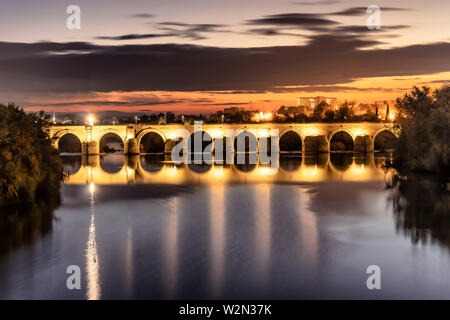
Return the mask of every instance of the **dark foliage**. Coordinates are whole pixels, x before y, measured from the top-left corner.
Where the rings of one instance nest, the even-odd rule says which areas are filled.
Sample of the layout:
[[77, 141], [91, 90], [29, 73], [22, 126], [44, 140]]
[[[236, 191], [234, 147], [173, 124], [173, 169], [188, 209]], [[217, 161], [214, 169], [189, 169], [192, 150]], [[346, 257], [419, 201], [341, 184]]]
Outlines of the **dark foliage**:
[[405, 94], [404, 97], [397, 99], [396, 106], [399, 112], [399, 123], [401, 127], [401, 134], [394, 155], [395, 156], [394, 165], [401, 171], [415, 170], [416, 171], [425, 171], [439, 173], [448, 179], [449, 173], [449, 162], [450, 150], [449, 146], [450, 136], [450, 88], [447, 84], [440, 89], [436, 90], [433, 94], [429, 87], [414, 87], [411, 93]]
[[59, 194], [60, 184], [63, 178], [62, 162], [57, 150], [53, 147], [49, 134], [50, 123], [48, 117], [45, 117], [43, 111], [39, 114], [28, 114], [13, 104], [6, 105], [0, 105], [0, 206], [9, 205], [20, 203], [32, 202], [37, 198], [48, 195]]
[[450, 249], [450, 196], [445, 179], [440, 176], [415, 172], [417, 173], [409, 173], [407, 178], [401, 176], [397, 174], [394, 175], [388, 186], [392, 191], [390, 198], [394, 210], [396, 226], [396, 230], [411, 238], [412, 243], [419, 244], [437, 242], [445, 246]]

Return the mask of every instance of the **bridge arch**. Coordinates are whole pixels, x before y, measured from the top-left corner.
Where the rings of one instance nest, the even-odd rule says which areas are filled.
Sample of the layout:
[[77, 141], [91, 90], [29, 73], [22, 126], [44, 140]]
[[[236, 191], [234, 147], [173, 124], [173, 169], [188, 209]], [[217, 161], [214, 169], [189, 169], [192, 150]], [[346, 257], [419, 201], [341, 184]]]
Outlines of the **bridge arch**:
[[[213, 150], [213, 139], [209, 133], [205, 131], [195, 131], [189, 136], [188, 141], [188, 152], [191, 153], [205, 153], [212, 152]], [[195, 149], [196, 145], [195, 143], [196, 139], [200, 139], [198, 140], [201, 141], [201, 150], [197, 150]], [[205, 149], [209, 146], [209, 151]]]
[[328, 141], [329, 149], [329, 151], [353, 151], [354, 149], [354, 144], [355, 138], [351, 132], [347, 130], [341, 128], [330, 133]]
[[[66, 131], [60, 133], [56, 133], [53, 138], [54, 139], [54, 143], [59, 152], [61, 153], [65, 152], [70, 153], [81, 153], [82, 151], [82, 139], [75, 133], [69, 132], [71, 131], [65, 130]], [[65, 146], [64, 145], [65, 141], [71, 145]]]
[[280, 153], [281, 152], [302, 152], [303, 150], [304, 142], [304, 138], [300, 132], [299, 131], [290, 129], [291, 130], [285, 130], [280, 133], [279, 142]]
[[[150, 135], [154, 137], [157, 142], [158, 138], [158, 135], [162, 142], [164, 146], [166, 144], [167, 138], [163, 132], [157, 129], [153, 128], [149, 128], [141, 131], [136, 135], [137, 144], [139, 152], [141, 152], [142, 140], [146, 135]], [[161, 151], [164, 152], [164, 149]], [[154, 152], [150, 152], [148, 153], [152, 153]], [[157, 153], [159, 152], [155, 152], [153, 153]]]
[[117, 142], [113, 142], [114, 143], [118, 143], [120, 142], [122, 146], [121, 145], [122, 151], [126, 150], [125, 149], [125, 143], [124, 139], [117, 131], [113, 130], [114, 131], [107, 131], [103, 132], [98, 141], [99, 151], [101, 153], [109, 152], [107, 148], [106, 150], [103, 144], [108, 143], [112, 143], [112, 142], [107, 142], [108, 139], [112, 141], [114, 140]]
[[395, 147], [398, 137], [392, 130], [385, 128], [379, 130], [373, 135], [374, 150], [380, 151], [381, 150], [393, 150]]
[[155, 132], [146, 132], [142, 137], [138, 146], [139, 146], [139, 153], [152, 154], [160, 154], [164, 153], [165, 149], [165, 142], [162, 136], [159, 134]]
[[242, 152], [238, 147], [238, 141], [242, 141], [241, 139], [245, 139], [243, 140], [244, 145], [240, 147], [242, 148], [243, 147], [245, 153], [256, 153], [258, 150], [258, 140], [257, 135], [253, 132], [249, 130], [245, 130], [247, 131], [237, 131], [233, 138], [233, 143], [234, 151], [237, 152]]

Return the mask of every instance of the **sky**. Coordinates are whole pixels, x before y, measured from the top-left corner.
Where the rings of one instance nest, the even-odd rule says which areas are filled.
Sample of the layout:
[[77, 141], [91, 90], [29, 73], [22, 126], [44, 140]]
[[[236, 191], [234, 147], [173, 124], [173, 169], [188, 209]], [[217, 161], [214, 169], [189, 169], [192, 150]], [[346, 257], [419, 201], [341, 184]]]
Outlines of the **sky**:
[[[336, 97], [341, 101], [371, 102], [395, 99], [410, 90], [413, 85], [426, 85], [437, 88], [450, 81], [450, 24], [448, 20], [450, 0], [425, 1], [421, 0], [374, 1], [328, 0], [305, 1], [271, 0], [128, 0], [1, 0], [0, 8], [0, 103], [14, 102], [29, 111], [86, 112], [113, 110], [128, 112], [173, 112], [190, 114], [211, 113], [229, 106], [237, 106], [252, 110], [275, 110], [282, 105], [295, 105], [297, 97], [318, 96]], [[369, 29], [366, 24], [370, 14], [366, 10], [371, 4], [381, 7], [381, 29]], [[70, 30], [65, 24], [70, 15], [66, 11], [71, 4], [80, 7], [81, 29]]]

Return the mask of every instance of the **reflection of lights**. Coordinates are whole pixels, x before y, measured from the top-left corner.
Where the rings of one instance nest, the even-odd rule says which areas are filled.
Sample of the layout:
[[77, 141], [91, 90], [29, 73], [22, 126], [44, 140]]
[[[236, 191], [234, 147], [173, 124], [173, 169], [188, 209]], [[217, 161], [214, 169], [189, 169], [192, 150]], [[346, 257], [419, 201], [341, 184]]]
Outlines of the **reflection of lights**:
[[167, 172], [169, 176], [174, 177], [172, 176], [176, 176], [177, 172], [177, 167], [175, 166], [171, 166], [173, 167], [168, 168]]
[[91, 194], [94, 194], [95, 190], [95, 186], [94, 182], [91, 182], [89, 186], [89, 190]]
[[126, 168], [127, 172], [128, 177], [129, 176], [133, 174], [134, 172], [134, 170], [132, 168], [128, 167]]
[[268, 175], [273, 175], [277, 173], [277, 170], [271, 167], [259, 167], [258, 170], [258, 174], [261, 175], [267, 176]]
[[94, 214], [92, 214], [91, 219], [91, 224], [89, 230], [89, 239], [87, 243], [86, 258], [87, 262], [86, 266], [87, 276], [87, 287], [88, 285], [87, 296], [88, 300], [96, 300], [100, 299], [101, 293], [99, 278], [99, 267], [97, 249], [95, 235], [95, 221]]
[[211, 171], [210, 171], [213, 176], [218, 177], [222, 177], [224, 174], [223, 166], [215, 167], [217, 166], [213, 167]]

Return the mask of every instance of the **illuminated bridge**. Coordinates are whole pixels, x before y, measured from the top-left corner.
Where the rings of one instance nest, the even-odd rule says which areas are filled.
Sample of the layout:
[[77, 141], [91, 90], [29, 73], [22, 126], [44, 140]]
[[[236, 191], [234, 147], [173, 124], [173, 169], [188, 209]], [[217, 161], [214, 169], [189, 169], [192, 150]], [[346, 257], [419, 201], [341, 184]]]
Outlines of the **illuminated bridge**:
[[[72, 135], [78, 139], [83, 154], [100, 154], [102, 150], [101, 145], [104, 137], [113, 135], [123, 143], [123, 154], [158, 153], [170, 153], [173, 147], [185, 134], [186, 130], [192, 136], [200, 132], [205, 139], [212, 142], [212, 151], [217, 143], [224, 142], [228, 139], [235, 142], [237, 137], [241, 134], [245, 135], [246, 143], [250, 145], [248, 141], [252, 140], [257, 149], [263, 138], [272, 137], [278, 129], [280, 151], [325, 153], [333, 150], [333, 141], [341, 141], [340, 151], [373, 152], [376, 138], [383, 134], [388, 134], [395, 138], [399, 133], [392, 123], [378, 123], [358, 122], [356, 123], [277, 123], [243, 124], [204, 124], [200, 126], [196, 125], [169, 124], [163, 125], [134, 124], [126, 125], [97, 125], [75, 126], [53, 126], [50, 132], [55, 148], [59, 148], [61, 139], [68, 135]], [[231, 147], [236, 151], [235, 143], [230, 143]], [[244, 150], [252, 153], [257, 150]]]

